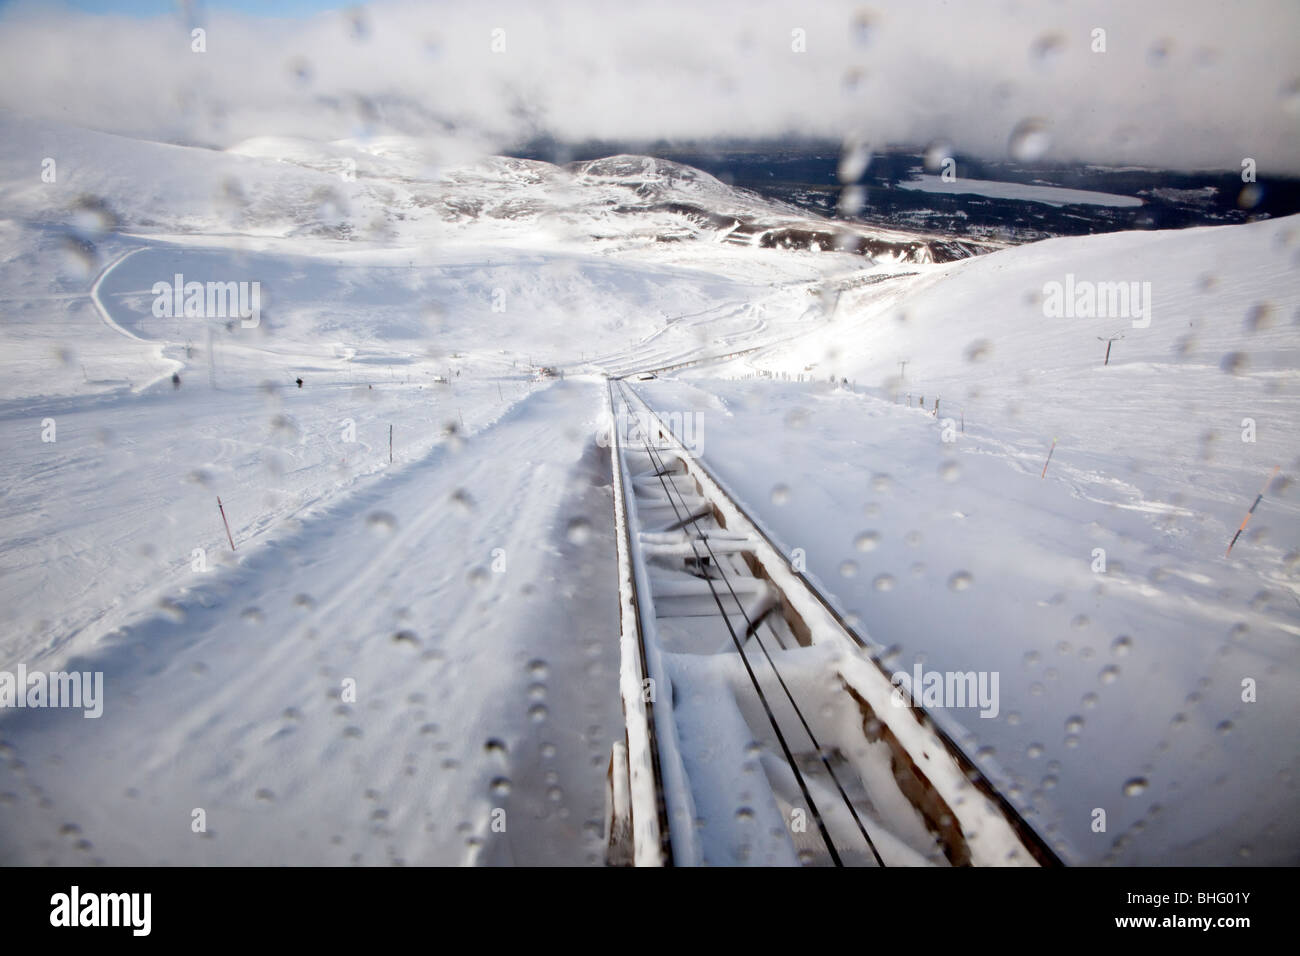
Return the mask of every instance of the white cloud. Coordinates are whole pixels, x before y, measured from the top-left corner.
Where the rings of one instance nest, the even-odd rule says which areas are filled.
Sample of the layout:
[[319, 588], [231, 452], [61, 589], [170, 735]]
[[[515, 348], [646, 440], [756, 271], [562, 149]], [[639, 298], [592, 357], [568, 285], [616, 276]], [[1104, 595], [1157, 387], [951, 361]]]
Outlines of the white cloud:
[[[1239, 168], [1242, 157], [1256, 158], [1262, 172], [1300, 172], [1300, 6], [1290, 2], [1052, 2], [909, 0], [870, 3], [674, 0], [625, 7], [584, 0], [573, 2], [379, 3], [364, 9], [361, 39], [345, 13], [326, 13], [301, 22], [214, 13], [205, 16], [207, 53], [191, 53], [188, 25], [178, 17], [150, 20], [90, 16], [66, 9], [18, 5], [0, 19], [0, 107], [126, 134], [228, 145], [254, 135], [284, 134], [332, 140], [366, 133], [439, 134], [449, 125], [499, 146], [541, 129], [563, 139], [807, 135], [841, 137], [857, 130], [879, 145], [946, 139], [959, 151], [1000, 157], [1017, 122], [1035, 115], [1051, 124], [1050, 158], [1166, 166]], [[1106, 30], [1106, 53], [1091, 51], [1093, 29]], [[795, 29], [805, 30], [807, 53], [791, 50]], [[505, 52], [491, 52], [494, 28], [504, 29]]]

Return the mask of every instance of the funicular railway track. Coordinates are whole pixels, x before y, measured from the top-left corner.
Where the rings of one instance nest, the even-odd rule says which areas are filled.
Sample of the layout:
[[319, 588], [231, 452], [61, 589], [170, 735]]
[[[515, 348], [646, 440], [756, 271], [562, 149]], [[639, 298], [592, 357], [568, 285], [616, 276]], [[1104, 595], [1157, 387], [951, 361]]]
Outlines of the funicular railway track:
[[626, 380], [610, 379], [609, 396], [622, 615], [620, 683], [627, 735], [613, 746], [609, 770], [608, 863], [619, 865], [1059, 865], [1055, 853], [926, 714], [896, 687], [868, 644], [730, 496], [682, 440], [683, 430], [651, 409]]

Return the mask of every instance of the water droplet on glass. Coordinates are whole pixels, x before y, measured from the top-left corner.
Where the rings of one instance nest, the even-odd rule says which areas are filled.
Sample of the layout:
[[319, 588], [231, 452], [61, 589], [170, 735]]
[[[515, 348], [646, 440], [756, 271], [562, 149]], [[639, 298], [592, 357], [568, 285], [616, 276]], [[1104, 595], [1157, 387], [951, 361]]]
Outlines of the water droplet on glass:
[[1224, 373], [1231, 374], [1240, 374], [1245, 368], [1248, 362], [1246, 354], [1241, 352], [1231, 352], [1224, 355], [1220, 362], [1220, 368]]
[[1022, 161], [1031, 161], [1041, 158], [1047, 151], [1050, 146], [1049, 126], [1046, 121], [1038, 118], [1028, 118], [1018, 123], [1011, 133], [1008, 143], [1008, 151], [1012, 158]]
[[846, 137], [843, 143], [837, 172], [841, 183], [846, 184], [856, 183], [865, 172], [872, 158], [871, 148], [865, 137], [859, 133], [853, 133]]
[[185, 607], [168, 597], [161, 597], [158, 602], [158, 608], [166, 615], [174, 621], [178, 622], [184, 622], [186, 615]]
[[845, 186], [841, 191], [836, 206], [836, 210], [839, 215], [846, 218], [857, 216], [866, 205], [866, 191], [862, 186]]
[[1123, 789], [1124, 795], [1132, 797], [1142, 794], [1148, 787], [1147, 779], [1138, 777], [1140, 778], [1133, 778], [1125, 782]]
[[929, 172], [939, 172], [946, 159], [953, 158], [953, 144], [941, 139], [933, 141], [926, 147], [923, 157], [924, 168]]
[[88, 240], [67, 235], [61, 245], [63, 256], [62, 261], [65, 269], [72, 276], [85, 279], [92, 278], [99, 270], [99, 257], [95, 245]]
[[876, 577], [873, 582], [873, 586], [876, 591], [884, 592], [891, 591], [894, 587], [896, 582], [894, 577], [889, 574], [881, 574]]
[[864, 10], [858, 13], [853, 21], [852, 28], [853, 35], [857, 43], [864, 46], [871, 42], [877, 29], [875, 16], [872, 12]]
[[299, 83], [303, 85], [309, 85], [313, 77], [313, 71], [310, 62], [302, 57], [294, 57], [287, 64], [287, 68], [291, 76]]
[[362, 8], [358, 6], [344, 11], [344, 18], [347, 31], [351, 39], [356, 42], [364, 41], [369, 36], [370, 26], [367, 12]]
[[377, 534], [390, 534], [397, 529], [397, 520], [391, 513], [383, 511], [375, 511], [368, 515], [366, 521], [368, 528]]
[[1065, 46], [1065, 40], [1063, 36], [1057, 33], [1050, 33], [1042, 36], [1035, 41], [1031, 48], [1031, 54], [1035, 62], [1046, 68], [1051, 68], [1061, 59]]
[[579, 517], [571, 520], [568, 524], [566, 531], [566, 535], [569, 541], [576, 545], [580, 545], [584, 544], [589, 540], [591, 533], [591, 527], [590, 522], [585, 518]]
[[100, 239], [121, 227], [119, 218], [106, 201], [99, 196], [87, 195], [80, 198], [72, 208], [71, 225], [75, 234], [87, 239]]
[[971, 574], [965, 571], [958, 571], [951, 576], [948, 581], [949, 588], [954, 591], [963, 591], [967, 589], [972, 585], [973, 581]]
[[1247, 312], [1244, 322], [1245, 331], [1253, 333], [1272, 327], [1272, 306], [1268, 303], [1259, 303], [1252, 306]]

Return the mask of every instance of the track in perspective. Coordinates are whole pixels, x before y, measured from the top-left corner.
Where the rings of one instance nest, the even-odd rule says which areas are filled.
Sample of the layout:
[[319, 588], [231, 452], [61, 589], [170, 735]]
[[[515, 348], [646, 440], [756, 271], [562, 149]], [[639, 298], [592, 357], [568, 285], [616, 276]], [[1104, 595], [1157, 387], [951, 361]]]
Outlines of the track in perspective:
[[690, 429], [673, 429], [624, 380], [608, 380], [623, 619], [621, 688], [627, 735], [613, 746], [609, 772], [608, 863], [648, 865], [1059, 865], [1057, 856], [926, 714], [906, 698], [860, 636], [724, 490], [682, 440]]

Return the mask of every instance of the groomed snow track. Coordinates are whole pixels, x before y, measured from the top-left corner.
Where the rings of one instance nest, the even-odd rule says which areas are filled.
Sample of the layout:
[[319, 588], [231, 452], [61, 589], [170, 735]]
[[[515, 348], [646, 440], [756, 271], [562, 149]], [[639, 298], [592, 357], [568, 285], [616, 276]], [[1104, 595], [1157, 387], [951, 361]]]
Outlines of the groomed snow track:
[[609, 416], [622, 616], [620, 687], [627, 734], [611, 748], [606, 861], [613, 865], [1060, 865], [1058, 857], [920, 707], [903, 698], [865, 639], [851, 627], [690, 451], [678, 432], [622, 379], [609, 379]]

